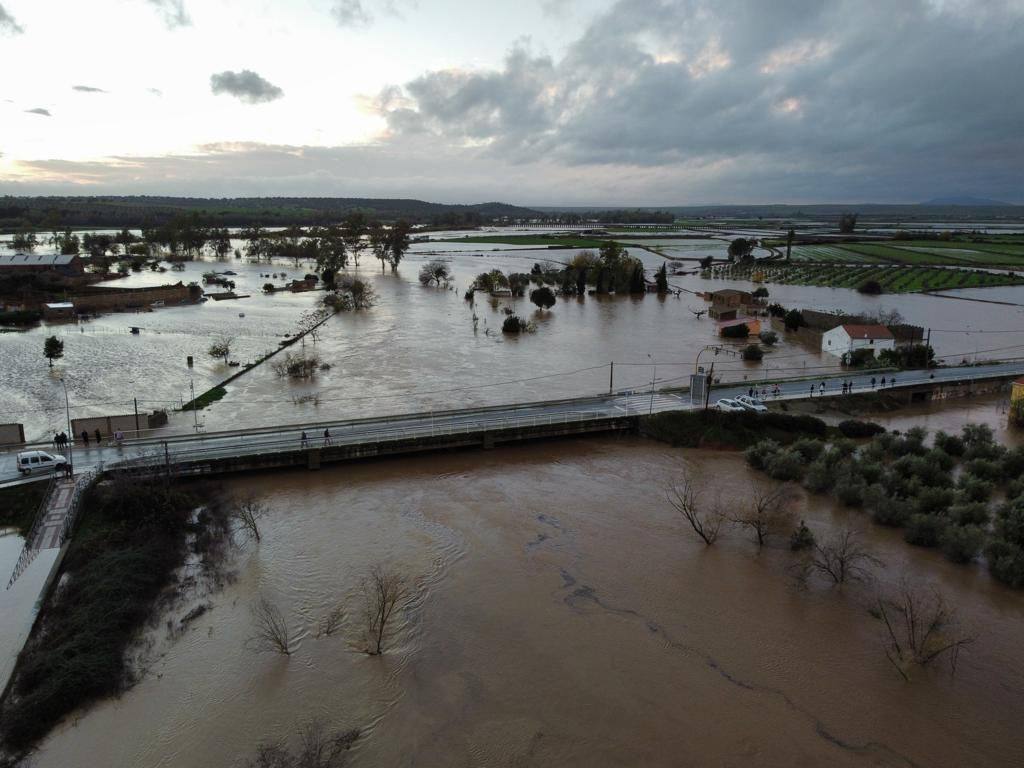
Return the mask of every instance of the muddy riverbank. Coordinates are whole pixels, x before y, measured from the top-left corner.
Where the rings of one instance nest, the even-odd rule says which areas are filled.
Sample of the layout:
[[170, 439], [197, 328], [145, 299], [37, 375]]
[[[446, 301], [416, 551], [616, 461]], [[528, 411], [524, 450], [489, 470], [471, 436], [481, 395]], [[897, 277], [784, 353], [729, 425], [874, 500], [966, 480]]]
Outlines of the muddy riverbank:
[[[351, 465], [320, 471], [241, 477], [225, 483], [235, 496], [253, 494], [271, 507], [260, 545], [248, 545], [237, 561], [237, 577], [183, 636], [169, 642], [163, 622], [151, 632], [157, 651], [143, 681], [119, 700], [102, 704], [59, 728], [42, 746], [37, 765], [184, 766], [239, 765], [263, 739], [292, 735], [297, 724], [317, 716], [332, 728], [362, 728], [352, 765], [864, 765], [909, 766], [1013, 765], [1024, 761], [1024, 739], [1017, 725], [1024, 710], [1024, 597], [994, 583], [980, 566], [953, 566], [936, 553], [909, 548], [899, 536], [821, 498], [801, 496], [799, 512], [818, 536], [852, 525], [886, 566], [878, 572], [880, 585], [895, 584], [904, 574], [942, 589], [979, 641], [961, 656], [956, 678], [937, 668], [905, 684], [884, 659], [879, 624], [865, 610], [875, 588], [863, 586], [796, 588], [787, 570], [794, 558], [780, 542], [759, 552], [746, 536], [732, 532], [712, 548], [702, 547], [664, 498], [664, 485], [685, 468], [731, 505], [742, 504], [756, 478], [736, 454], [674, 449], [637, 438], [573, 440], [497, 450]], [[359, 653], [359, 621], [350, 613], [340, 634], [317, 638], [317, 622], [340, 600], [356, 605], [360, 579], [375, 562], [394, 566], [414, 580], [414, 597], [386, 654], [375, 658]], [[260, 596], [278, 603], [301, 639], [292, 657], [252, 653], [250, 608]]]

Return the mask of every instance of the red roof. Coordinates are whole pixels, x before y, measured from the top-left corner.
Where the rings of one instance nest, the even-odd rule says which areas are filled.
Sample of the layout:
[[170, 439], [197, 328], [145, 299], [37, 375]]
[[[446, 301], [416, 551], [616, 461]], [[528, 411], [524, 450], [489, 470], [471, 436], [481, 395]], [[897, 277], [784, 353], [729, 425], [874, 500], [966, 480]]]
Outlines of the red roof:
[[852, 339], [894, 339], [893, 335], [887, 327], [882, 325], [857, 325], [845, 324], [841, 326]]

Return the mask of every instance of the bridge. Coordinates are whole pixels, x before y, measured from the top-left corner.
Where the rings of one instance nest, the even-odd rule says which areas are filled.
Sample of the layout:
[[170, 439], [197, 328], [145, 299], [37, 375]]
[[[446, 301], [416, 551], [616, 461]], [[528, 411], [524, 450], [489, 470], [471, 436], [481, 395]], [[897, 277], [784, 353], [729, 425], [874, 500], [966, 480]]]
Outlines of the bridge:
[[[490, 448], [496, 445], [543, 438], [634, 429], [639, 415], [703, 407], [692, 403], [688, 392], [646, 390], [516, 405], [508, 405], [193, 434], [175, 434], [130, 440], [119, 446], [90, 444], [73, 449], [75, 473], [136, 468], [186, 474], [205, 474], [289, 466], [315, 469], [326, 463], [379, 456], [474, 447]], [[882, 390], [881, 378], [887, 379], [883, 391], [903, 393], [907, 398], [926, 400], [959, 388], [973, 388], [980, 384], [1024, 375], [1024, 361], [997, 364], [900, 371], [895, 373], [873, 372], [821, 378], [778, 381], [778, 395], [767, 399], [784, 401], [844, 397], [841, 381], [853, 382], [852, 394]], [[744, 394], [751, 390], [774, 390], [774, 385], [752, 381], [715, 384], [710, 395], [710, 403]], [[18, 483], [14, 449], [0, 454], [0, 484]], [[49, 448], [49, 443], [17, 448]]]

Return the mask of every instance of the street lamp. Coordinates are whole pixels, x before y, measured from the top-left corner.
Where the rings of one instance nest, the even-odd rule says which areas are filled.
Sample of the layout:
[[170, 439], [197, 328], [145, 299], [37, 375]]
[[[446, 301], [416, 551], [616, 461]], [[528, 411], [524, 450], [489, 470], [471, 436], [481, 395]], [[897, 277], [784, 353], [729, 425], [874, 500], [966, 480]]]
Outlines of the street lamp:
[[653, 415], [653, 408], [655, 389], [656, 373], [657, 367], [651, 354], [647, 353], [648, 358], [652, 360], [653, 365], [651, 385], [651, 391], [649, 411], [649, 415]]
[[74, 474], [73, 457], [73, 447], [74, 435], [72, 431], [70, 416], [69, 399], [65, 381], [63, 377], [58, 380], [62, 385], [65, 396], [66, 412], [67, 426], [69, 439], [67, 457], [72, 476]]

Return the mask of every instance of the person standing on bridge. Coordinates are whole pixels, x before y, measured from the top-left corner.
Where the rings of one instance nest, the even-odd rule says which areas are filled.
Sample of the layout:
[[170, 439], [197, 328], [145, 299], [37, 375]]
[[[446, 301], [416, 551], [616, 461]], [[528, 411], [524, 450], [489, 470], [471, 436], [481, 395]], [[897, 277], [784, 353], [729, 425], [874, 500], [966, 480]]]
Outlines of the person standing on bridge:
[[820, 384], [820, 395], [824, 395], [826, 387], [826, 383], [823, 380]]
[[102, 434], [99, 428], [95, 428], [95, 439], [98, 446], [102, 443]]
[[890, 377], [890, 387], [894, 386], [896, 382], [896, 380], [894, 376], [892, 377]]
[[872, 377], [870, 381], [871, 385], [871, 388], [874, 389], [876, 385], [876, 381], [875, 377]]
[[89, 442], [89, 435], [87, 430], [83, 430], [81, 434], [84, 446], [88, 448]]
[[304, 430], [301, 432], [300, 443], [300, 448], [308, 448], [308, 439], [307, 434]]
[[810, 397], [813, 398], [815, 390], [815, 387], [813, 383], [811, 383], [809, 393], [810, 391]]
[[886, 384], [886, 377], [883, 376], [880, 381], [880, 388], [884, 388]]
[[324, 446], [328, 446], [331, 445], [331, 438], [329, 428], [325, 428], [323, 435], [324, 442]]

